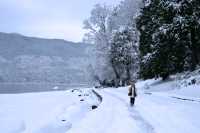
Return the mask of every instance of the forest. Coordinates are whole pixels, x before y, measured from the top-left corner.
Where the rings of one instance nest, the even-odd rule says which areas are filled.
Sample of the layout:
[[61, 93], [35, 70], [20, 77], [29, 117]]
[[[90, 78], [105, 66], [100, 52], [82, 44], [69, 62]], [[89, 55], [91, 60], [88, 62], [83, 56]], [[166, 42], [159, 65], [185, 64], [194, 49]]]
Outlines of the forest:
[[200, 1], [198, 0], [131, 0], [125, 0], [112, 7], [102, 4], [95, 5], [89, 17], [84, 22], [84, 28], [88, 31], [84, 37], [84, 42], [95, 44], [95, 51], [96, 61], [93, 65], [94, 71], [93, 78], [102, 85], [109, 86], [122, 86], [127, 85], [129, 80], [160, 78], [164, 80], [168, 79], [170, 75], [186, 71], [194, 71], [200, 62]]

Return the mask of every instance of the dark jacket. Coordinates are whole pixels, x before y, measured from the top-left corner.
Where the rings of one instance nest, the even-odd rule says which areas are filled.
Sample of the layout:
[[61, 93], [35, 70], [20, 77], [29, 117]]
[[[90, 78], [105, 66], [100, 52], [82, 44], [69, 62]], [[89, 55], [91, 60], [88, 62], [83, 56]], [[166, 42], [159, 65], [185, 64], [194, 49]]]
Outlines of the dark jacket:
[[137, 95], [137, 91], [135, 85], [135, 84], [129, 86], [129, 91], [128, 95], [133, 98], [135, 98]]

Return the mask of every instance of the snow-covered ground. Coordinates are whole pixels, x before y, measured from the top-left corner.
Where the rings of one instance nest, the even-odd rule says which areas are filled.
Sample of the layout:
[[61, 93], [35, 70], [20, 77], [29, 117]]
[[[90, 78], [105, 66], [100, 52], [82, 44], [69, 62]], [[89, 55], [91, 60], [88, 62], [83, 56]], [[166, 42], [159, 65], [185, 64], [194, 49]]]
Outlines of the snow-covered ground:
[[[56, 92], [22, 94], [0, 94], [0, 101], [1, 108], [0, 113], [0, 131], [4, 133], [114, 133], [112, 132], [119, 133], [199, 133], [200, 129], [200, 86], [196, 85], [191, 85], [177, 89], [176, 81], [173, 80], [165, 82], [158, 80], [139, 81], [136, 85], [138, 89], [138, 96], [136, 100], [136, 104], [133, 108], [129, 106], [129, 99], [127, 95], [127, 87], [119, 88], [109, 88], [96, 90], [103, 98], [102, 103], [92, 91], [92, 89], [85, 89], [72, 91], [72, 90]], [[99, 105], [97, 109], [92, 110], [91, 105]]]
[[13, 94], [0, 94], [0, 107], [1, 105], [0, 114], [0, 132], [3, 133], [64, 133], [68, 130], [88, 112], [92, 110], [91, 105], [98, 105], [100, 102], [97, 97], [92, 91], [91, 89], [85, 89], [83, 90], [72, 90], [56, 92], [37, 93]]

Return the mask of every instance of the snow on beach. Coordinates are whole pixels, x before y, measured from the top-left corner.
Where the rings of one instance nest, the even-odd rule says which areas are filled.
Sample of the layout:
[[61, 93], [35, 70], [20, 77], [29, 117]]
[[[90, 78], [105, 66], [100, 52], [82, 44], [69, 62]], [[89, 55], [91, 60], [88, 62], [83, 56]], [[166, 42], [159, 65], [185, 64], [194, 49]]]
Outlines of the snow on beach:
[[[0, 129], [5, 133], [113, 133], [111, 132], [120, 133], [170, 133], [199, 133], [200, 127], [200, 115], [198, 115], [200, 111], [200, 87], [197, 85], [191, 85], [177, 89], [177, 85], [173, 79], [163, 83], [160, 79], [156, 80], [139, 81], [136, 85], [138, 89], [138, 96], [136, 100], [136, 104], [133, 108], [129, 106], [129, 99], [127, 95], [127, 87], [117, 88], [109, 88], [96, 90], [103, 98], [101, 103], [99, 99], [92, 91], [92, 88], [88, 89], [62, 91], [56, 92], [17, 94], [0, 94], [0, 101], [1, 108], [0, 113]], [[92, 105], [96, 105], [99, 107], [93, 110], [91, 109]]]
[[0, 131], [4, 133], [59, 133], [66, 132], [72, 126], [72, 122], [77, 121], [82, 118], [86, 112], [91, 111], [91, 106], [94, 105], [99, 104], [99, 102], [95, 95], [94, 95], [90, 89], [85, 89], [81, 90], [74, 90], [72, 93], [72, 90], [55, 92], [36, 93], [14, 94], [0, 94], [0, 103], [1, 107], [0, 114]]

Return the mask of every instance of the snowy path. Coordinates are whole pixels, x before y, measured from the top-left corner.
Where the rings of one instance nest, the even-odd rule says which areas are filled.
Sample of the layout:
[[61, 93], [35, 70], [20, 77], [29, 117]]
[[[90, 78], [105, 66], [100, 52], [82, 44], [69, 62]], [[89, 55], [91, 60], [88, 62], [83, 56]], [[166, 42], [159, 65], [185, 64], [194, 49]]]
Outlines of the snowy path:
[[[200, 110], [200, 103], [199, 103], [195, 101], [184, 101], [179, 99], [175, 99], [166, 93], [154, 93], [151, 95], [140, 92], [139, 96], [136, 100], [136, 105], [133, 109], [129, 107], [129, 111], [132, 112], [131, 114], [134, 119], [137, 123], [143, 130], [144, 133], [149, 132], [149, 133], [153, 132], [160, 133], [193, 133], [198, 133], [200, 129], [200, 116], [198, 115]], [[118, 89], [120, 90], [116, 90], [112, 89], [114, 90], [106, 90], [106, 92], [108, 92], [114, 96], [122, 101], [128, 102], [127, 94], [126, 90]]]
[[[144, 119], [137, 110], [136, 111], [134, 107], [130, 107], [127, 100], [126, 100], [127, 98], [127, 93], [123, 95], [123, 93], [117, 95], [116, 93], [115, 95], [115, 92], [104, 91], [112, 97], [116, 98], [116, 99], [120, 100], [120, 102], [124, 103], [124, 107], [126, 105], [127, 108], [130, 114], [130, 115], [134, 120], [134, 121], [138, 127], [138, 129], [139, 127], [141, 131], [139, 132], [146, 133], [155, 133], [153, 126]], [[120, 97], [122, 95], [124, 98]], [[127, 122], [125, 121], [124, 121], [125, 123]], [[126, 99], [124, 99], [125, 97]]]
[[[70, 133], [76, 133], [74, 132], [80, 133], [78, 132], [85, 133], [112, 133], [113, 131], [116, 133], [121, 133], [125, 132], [127, 133], [131, 133], [134, 131], [143, 133], [141, 129], [137, 126], [135, 121], [134, 119], [130, 117], [130, 113], [125, 102], [120, 99], [119, 99], [104, 91], [100, 92], [100, 93], [103, 97], [103, 101], [101, 105], [99, 106], [97, 110], [95, 110], [87, 115], [76, 127], [72, 127], [71, 131], [70, 129], [69, 132]], [[123, 125], [123, 129], [122, 127]]]
[[[109, 95], [110, 93], [110, 96], [114, 97], [124, 103], [129, 111], [130, 115], [135, 121], [135, 122], [137, 125], [142, 131], [142, 133], [155, 133], [153, 126], [144, 119], [137, 110], [136, 111], [134, 107], [130, 107], [127, 100], [126, 101], [127, 97], [125, 93], [124, 96], [123, 93], [116, 95], [118, 94], [114, 94], [115, 92], [106, 91]], [[123, 95], [124, 98], [122, 98]], [[121, 98], [120, 96], [121, 95]]]
[[103, 101], [101, 105], [100, 105], [98, 109], [88, 114], [76, 127], [71, 127], [73, 128], [67, 132], [70, 133], [78, 132], [87, 133], [109, 133], [113, 132], [118, 133], [125, 133], [123, 132], [130, 133], [134, 133], [132, 132], [139, 133], [155, 133], [153, 128], [151, 124], [146, 121], [139, 113], [138, 111], [131, 107], [129, 107], [129, 103], [122, 97], [116, 94], [109, 90], [104, 90], [99, 92], [103, 97]]

